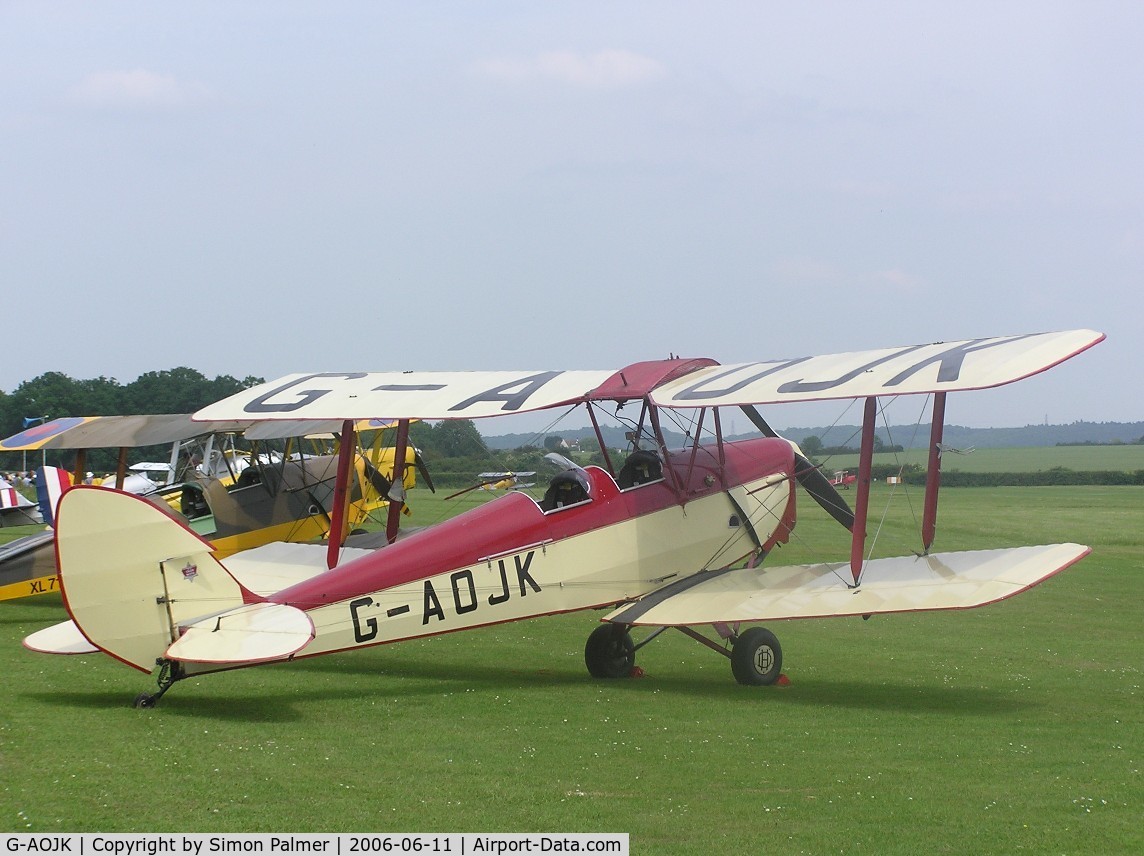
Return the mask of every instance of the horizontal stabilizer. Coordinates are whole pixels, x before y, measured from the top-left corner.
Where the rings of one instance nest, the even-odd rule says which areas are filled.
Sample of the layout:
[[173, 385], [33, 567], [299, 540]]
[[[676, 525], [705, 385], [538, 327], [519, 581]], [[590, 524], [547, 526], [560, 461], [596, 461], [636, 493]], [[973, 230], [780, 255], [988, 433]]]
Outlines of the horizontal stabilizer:
[[100, 650], [87, 640], [74, 622], [68, 620], [35, 632], [24, 638], [23, 645], [30, 650], [42, 653], [68, 655], [94, 653]]
[[219, 664], [264, 662], [288, 657], [303, 648], [315, 635], [314, 625], [306, 612], [283, 604], [258, 603], [244, 606], [219, 615], [203, 619], [186, 627], [180, 638], [167, 649], [165, 656], [170, 659], [188, 662]]
[[1075, 543], [982, 551], [955, 552], [871, 560], [865, 564], [859, 585], [854, 587], [848, 563], [745, 568], [695, 575], [651, 594], [606, 616], [605, 620], [626, 624], [672, 626], [972, 608], [1001, 600], [1020, 593], [1075, 563], [1090, 552], [1090, 548]]

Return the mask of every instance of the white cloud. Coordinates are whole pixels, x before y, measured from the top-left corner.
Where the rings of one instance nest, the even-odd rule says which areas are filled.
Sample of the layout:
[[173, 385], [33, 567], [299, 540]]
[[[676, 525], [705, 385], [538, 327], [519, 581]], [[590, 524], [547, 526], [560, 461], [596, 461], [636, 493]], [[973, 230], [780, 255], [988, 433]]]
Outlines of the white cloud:
[[72, 91], [73, 99], [86, 106], [96, 108], [146, 108], [179, 106], [204, 101], [209, 95], [207, 89], [199, 84], [181, 82], [172, 76], [159, 74], [145, 69], [111, 70], [94, 72], [86, 76]]
[[641, 85], [664, 77], [668, 71], [663, 64], [651, 58], [625, 50], [605, 50], [592, 54], [579, 54], [572, 51], [556, 51], [543, 53], [530, 57], [499, 57], [480, 61], [474, 66], [477, 73], [494, 79], [516, 83], [528, 83], [536, 81], [552, 81], [575, 87], [603, 89]]

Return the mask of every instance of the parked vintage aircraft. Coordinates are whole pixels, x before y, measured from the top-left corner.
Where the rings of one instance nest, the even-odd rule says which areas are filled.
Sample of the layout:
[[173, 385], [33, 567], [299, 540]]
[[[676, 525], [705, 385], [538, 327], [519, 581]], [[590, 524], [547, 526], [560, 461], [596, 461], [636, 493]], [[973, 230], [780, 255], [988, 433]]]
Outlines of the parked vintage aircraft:
[[[1104, 335], [1082, 330], [951, 342], [735, 365], [704, 359], [674, 359], [634, 364], [618, 371], [296, 374], [241, 393], [195, 414], [200, 419], [343, 419], [343, 434], [351, 434], [354, 420], [382, 412], [398, 418], [397, 461], [404, 461], [408, 419], [480, 418], [559, 406], [584, 405], [593, 422], [603, 406], [631, 407], [641, 412], [633, 437], [655, 437], [654, 447], [634, 449], [621, 466], [605, 451], [605, 466], [570, 469], [556, 476], [542, 502], [513, 491], [447, 521], [396, 540], [400, 498], [389, 506], [389, 546], [371, 553], [283, 544], [217, 561], [205, 541], [149, 503], [118, 492], [79, 487], [66, 493], [59, 507], [59, 549], [63, 595], [72, 620], [28, 636], [27, 647], [53, 653], [100, 650], [146, 673], [158, 669], [158, 692], [139, 696], [137, 706], [150, 706], [182, 677], [334, 652], [531, 617], [587, 609], [611, 608], [586, 641], [585, 664], [594, 677], [628, 676], [636, 659], [631, 627], [675, 628], [729, 657], [734, 678], [745, 684], [772, 684], [781, 673], [782, 649], [771, 631], [741, 622], [975, 607], [1015, 595], [1069, 566], [1090, 552], [1078, 543], [933, 554], [940, 475], [938, 456], [948, 392], [997, 386], [1043, 371], [1099, 343]], [[933, 395], [929, 466], [918, 555], [871, 560], [865, 552], [877, 398], [922, 393]], [[853, 512], [827, 478], [766, 424], [754, 405], [835, 398], [864, 399], [860, 464]], [[852, 532], [849, 562], [770, 567], [764, 561], [770, 549], [788, 539], [796, 522], [796, 482]], [[764, 436], [735, 442], [723, 439], [721, 409], [739, 408]], [[660, 420], [691, 414], [694, 442], [684, 449], [666, 449]], [[339, 495], [344, 493], [350, 458], [339, 457]], [[705, 624], [721, 629], [722, 643], [695, 629]]]
[[489, 491], [502, 491], [523, 489], [535, 486], [535, 482], [522, 481], [536, 476], [536, 471], [528, 471], [516, 472], [507, 471], [503, 472], [481, 472], [477, 477], [480, 481], [478, 485], [481, 489]]
[[519, 479], [535, 476], [535, 472], [486, 472], [478, 474], [478, 481], [474, 484], [459, 490], [445, 497], [446, 502], [478, 490], [494, 493], [500, 491], [525, 490], [535, 486], [535, 482], [523, 482]]
[[36, 524], [43, 521], [37, 505], [21, 493], [16, 486], [4, 478], [0, 478], [0, 527], [5, 526]]
[[857, 482], [857, 475], [846, 470], [840, 470], [834, 472], [830, 479], [830, 483], [834, 486], [843, 489], [849, 489], [851, 485]]
[[[0, 450], [49, 449], [75, 450], [78, 471], [83, 472], [83, 458], [92, 448], [120, 448], [119, 469], [112, 482], [123, 490], [135, 477], [151, 485], [145, 500], [170, 507], [189, 528], [209, 541], [216, 558], [276, 541], [308, 541], [324, 539], [330, 528], [329, 512], [336, 481], [336, 454], [289, 452], [296, 431], [328, 429], [332, 426], [309, 423], [256, 423], [244, 420], [207, 424], [193, 421], [189, 413], [65, 418], [49, 422], [1, 441]], [[58, 591], [55, 533], [48, 528], [0, 546], [0, 600]], [[386, 494], [394, 489], [387, 472], [392, 472], [392, 450], [375, 445], [357, 454], [354, 479], [348, 490], [352, 503], [346, 527], [360, 527], [370, 514], [387, 503]], [[165, 471], [182, 475], [160, 488], [129, 472], [125, 456], [129, 449], [155, 445], [172, 446], [171, 459]], [[240, 433], [253, 443], [285, 439], [287, 453], [244, 453], [214, 448], [216, 436]], [[41, 468], [46, 521], [52, 522], [53, 512], [63, 493], [71, 489], [69, 474], [54, 467]], [[180, 458], [211, 462], [211, 476]], [[414, 486], [415, 470], [410, 466], [402, 476], [406, 487]], [[359, 429], [380, 432], [383, 422], [361, 422]], [[408, 450], [409, 463], [414, 463], [414, 450]], [[192, 440], [195, 456], [187, 455]]]

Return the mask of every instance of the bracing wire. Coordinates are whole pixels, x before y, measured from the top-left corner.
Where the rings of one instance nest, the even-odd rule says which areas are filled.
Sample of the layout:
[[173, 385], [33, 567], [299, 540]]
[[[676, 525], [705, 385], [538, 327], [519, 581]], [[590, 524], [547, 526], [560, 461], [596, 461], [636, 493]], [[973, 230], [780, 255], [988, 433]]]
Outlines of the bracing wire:
[[[899, 398], [895, 396], [883, 407], [879, 399], [879, 414], [887, 435], [897, 469], [898, 480], [890, 492], [882, 511], [878, 526], [875, 530], [865, 557], [867, 561], [873, 557], [878, 538], [884, 527], [890, 509], [890, 505], [900, 487], [907, 504], [911, 519], [916, 528], [919, 524], [917, 512], [912, 499], [912, 494], [903, 476], [907, 464], [897, 451], [887, 413], [888, 408]], [[928, 395], [924, 398], [908, 444], [902, 447], [904, 451], [914, 448], [928, 404], [933, 397]]]

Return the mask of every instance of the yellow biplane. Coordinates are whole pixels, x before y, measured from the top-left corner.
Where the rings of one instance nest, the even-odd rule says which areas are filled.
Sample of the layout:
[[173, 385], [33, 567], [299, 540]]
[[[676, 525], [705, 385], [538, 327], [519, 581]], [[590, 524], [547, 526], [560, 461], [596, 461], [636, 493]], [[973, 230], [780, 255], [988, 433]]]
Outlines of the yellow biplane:
[[[101, 485], [140, 494], [151, 502], [164, 505], [194, 532], [211, 542], [213, 555], [220, 558], [272, 542], [306, 542], [326, 539], [330, 530], [339, 439], [322, 423], [273, 424], [239, 420], [208, 425], [193, 421], [188, 413], [154, 415], [67, 417], [47, 422], [0, 441], [0, 451], [67, 450], [75, 452], [75, 471], [83, 474], [88, 453], [93, 449], [118, 448], [118, 471]], [[358, 447], [349, 488], [350, 510], [344, 519], [347, 532], [365, 526], [397, 490], [392, 483], [394, 451], [381, 445], [387, 422], [362, 420], [354, 436], [374, 435], [370, 444]], [[0, 600], [58, 591], [54, 530], [50, 527], [0, 546]], [[169, 445], [172, 449], [165, 484], [156, 484], [138, 474], [132, 474], [127, 460], [130, 449]], [[41, 513], [50, 525], [62, 492], [73, 486], [71, 474], [49, 467], [40, 470]], [[402, 480], [404, 488], [414, 487], [419, 459], [410, 446]], [[218, 448], [218, 439], [242, 437], [251, 449]], [[280, 450], [259, 445], [279, 440]], [[307, 432], [305, 438], [290, 432]]]

